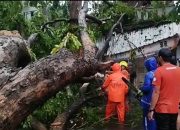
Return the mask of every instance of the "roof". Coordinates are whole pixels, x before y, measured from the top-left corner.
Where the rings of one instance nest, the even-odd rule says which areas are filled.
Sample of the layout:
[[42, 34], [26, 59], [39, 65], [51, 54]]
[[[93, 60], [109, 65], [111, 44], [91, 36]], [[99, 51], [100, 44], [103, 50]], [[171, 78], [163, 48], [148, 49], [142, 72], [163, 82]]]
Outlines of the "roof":
[[22, 13], [31, 12], [37, 11], [38, 9], [37, 8], [28, 6], [28, 7], [23, 8]]

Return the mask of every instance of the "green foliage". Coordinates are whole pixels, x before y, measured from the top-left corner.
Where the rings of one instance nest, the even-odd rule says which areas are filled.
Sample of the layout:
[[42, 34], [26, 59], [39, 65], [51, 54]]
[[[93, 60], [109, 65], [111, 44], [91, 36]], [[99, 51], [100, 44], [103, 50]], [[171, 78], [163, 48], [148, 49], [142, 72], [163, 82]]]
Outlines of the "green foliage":
[[[89, 126], [93, 127], [92, 124], [98, 122], [102, 120], [103, 117], [104, 119], [104, 115], [101, 115], [99, 112], [99, 111], [98, 107], [87, 107], [83, 108], [84, 119], [85, 117], [87, 124], [87, 126]], [[102, 122], [101, 123], [103, 126]], [[96, 125], [98, 124], [93, 124]]]
[[[41, 30], [41, 27], [45, 22], [50, 21], [63, 17], [65, 18], [68, 17], [67, 12], [67, 4], [62, 5], [58, 5], [56, 9], [51, 7], [50, 5], [53, 1], [25, 1], [25, 3], [23, 6], [22, 1], [10, 1], [4, 2], [6, 1], [1, 1], [0, 4], [0, 18], [1, 16], [0, 23], [0, 30], [18, 30], [23, 37], [27, 39], [32, 33], [38, 33], [39, 35], [37, 43], [36, 42], [32, 48], [32, 50], [36, 56], [37, 59], [41, 58], [50, 54], [51, 51], [55, 44], [57, 44], [64, 36], [68, 31], [66, 30], [69, 30], [69, 24], [65, 23], [61, 24], [57, 26], [51, 26], [51, 24], [48, 28], [50, 29]], [[26, 20], [21, 12], [24, 7], [29, 5], [36, 7], [38, 10], [32, 18], [31, 20]], [[46, 12], [45, 11], [48, 6], [50, 6], [49, 10], [50, 11]]]
[[60, 113], [61, 113], [65, 111], [70, 105], [71, 104], [76, 100], [77, 100], [78, 96], [78, 95], [75, 94], [78, 92], [79, 85], [78, 84], [70, 87], [71, 89], [72, 95], [70, 95], [69, 96], [68, 91], [61, 91], [54, 96], [54, 97], [50, 99], [41, 107], [40, 107], [34, 111], [31, 117], [31, 115], [23, 122], [18, 130], [30, 130], [31, 128], [32, 117], [33, 116], [37, 118], [40, 121], [48, 126], [51, 124], [59, 112]]
[[32, 46], [33, 51], [36, 55], [38, 59], [42, 57], [46, 56], [50, 54], [51, 50], [52, 49], [54, 45], [57, 41], [56, 39], [52, 39], [47, 33], [39, 32], [39, 38], [38, 43], [35, 43], [33, 47]]
[[88, 33], [92, 41], [95, 43], [97, 39], [96, 40], [97, 36], [96, 38], [97, 34], [98, 31], [96, 31], [92, 29], [89, 28], [88, 31]]
[[126, 13], [126, 15], [124, 17], [123, 25], [126, 25], [132, 23], [135, 19], [135, 13], [136, 9], [133, 7], [131, 7], [120, 1], [117, 1], [115, 5], [111, 7], [108, 7], [108, 5], [104, 4], [97, 9], [94, 15], [100, 19], [108, 18], [111, 17], [111, 19], [107, 21], [109, 22], [103, 25], [105, 26], [102, 26], [102, 31], [106, 32], [107, 33], [114, 23], [116, 23], [122, 13]]
[[31, 130], [32, 128], [31, 129], [32, 116], [30, 116], [32, 115], [28, 116], [26, 120], [23, 122], [22, 123], [20, 126], [21, 127], [17, 130]]
[[176, 21], [174, 22], [179, 23], [180, 21], [180, 2], [179, 0], [176, 4], [175, 8], [173, 9], [169, 15], [169, 19], [172, 21]]
[[0, 1], [0, 28], [2, 30], [20, 30], [22, 26], [21, 23], [24, 22], [23, 16], [22, 16], [21, 12], [22, 8], [21, 1]]
[[[51, 50], [53, 47], [58, 41], [58, 36], [54, 32], [58, 30], [60, 30], [60, 28], [54, 29], [54, 31], [51, 27], [51, 30], [47, 29], [49, 30], [45, 29], [44, 31], [41, 30], [41, 26], [46, 22], [44, 21], [47, 21], [46, 17], [40, 9], [33, 17], [31, 21], [26, 21], [27, 23], [27, 27], [26, 29], [28, 30], [24, 31], [27, 33], [24, 35], [28, 36], [33, 33], [35, 33], [35, 32], [39, 34], [38, 37], [38, 41], [32, 48], [33, 51], [36, 55], [38, 59], [48, 55], [50, 54]], [[63, 27], [66, 28], [66, 26]]]
[[66, 33], [68, 34], [63, 38], [62, 42], [58, 45], [54, 45], [56, 46], [52, 49], [51, 54], [53, 54], [57, 53], [60, 49], [64, 47], [65, 48], [67, 48], [72, 51], [75, 51], [79, 50], [82, 45], [81, 44], [78, 39], [79, 38], [74, 35], [75, 34], [70, 33]]
[[129, 17], [130, 20], [130, 18], [132, 19], [134, 18], [135, 8], [131, 7], [120, 1], [118, 1], [114, 6], [110, 7], [109, 7], [106, 5], [101, 6], [98, 10], [98, 12], [99, 13], [95, 14], [98, 18], [108, 18], [110, 15], [112, 18], [112, 20], [117, 20], [122, 13], [126, 13]]
[[[151, 1], [151, 5], [152, 9], [153, 10], [149, 11], [149, 20], [152, 20], [157, 22], [166, 21], [178, 22], [177, 23], [180, 21], [180, 18], [178, 14], [180, 11], [180, 6], [177, 4], [180, 2], [178, 2], [172, 11], [167, 15], [165, 13], [166, 7], [168, 7], [168, 5], [163, 3], [165, 2], [163, 1]], [[158, 10], [161, 10], [163, 14], [161, 15], [163, 16], [158, 16]]]
[[165, 7], [165, 3], [164, 5], [163, 1], [151, 1], [151, 5], [154, 9], [161, 8]]
[[[165, 5], [163, 1], [151, 1], [151, 8], [149, 9], [136, 8], [129, 6], [124, 3], [120, 1], [116, 1], [114, 6], [108, 6], [107, 4], [101, 3], [100, 5], [96, 3], [93, 4], [95, 11], [93, 15], [99, 18], [100, 19], [109, 18], [111, 15], [111, 19], [107, 21], [108, 22], [97, 29], [92, 28], [93, 31], [96, 37], [100, 35], [99, 34], [95, 32], [100, 32], [101, 34], [106, 35], [114, 23], [116, 23], [118, 19], [122, 13], [126, 13], [126, 14], [123, 18], [123, 19], [122, 23], [124, 28], [126, 28], [126, 26], [131, 26], [131, 25], [135, 26], [140, 25], [144, 21], [152, 21], [156, 23], [158, 23], [164, 21], [172, 21], [179, 22], [180, 17], [179, 17], [178, 13], [180, 13], [180, 9], [178, 5], [178, 3], [172, 12], [171, 11], [170, 15], [165, 15], [165, 10], [165, 8], [169, 6], [169, 5], [166, 4]], [[146, 10], [148, 13], [148, 20], [142, 20], [138, 21], [136, 11], [140, 11], [144, 16], [146, 14]], [[162, 16], [158, 16], [157, 12], [160, 8], [164, 13]]]
[[142, 125], [142, 117], [143, 119], [142, 114], [143, 116], [142, 109], [141, 110], [140, 105], [138, 101], [137, 100], [133, 102], [132, 101], [131, 108], [131, 112], [127, 113], [127, 119], [126, 120], [129, 127], [134, 128], [138, 127]]

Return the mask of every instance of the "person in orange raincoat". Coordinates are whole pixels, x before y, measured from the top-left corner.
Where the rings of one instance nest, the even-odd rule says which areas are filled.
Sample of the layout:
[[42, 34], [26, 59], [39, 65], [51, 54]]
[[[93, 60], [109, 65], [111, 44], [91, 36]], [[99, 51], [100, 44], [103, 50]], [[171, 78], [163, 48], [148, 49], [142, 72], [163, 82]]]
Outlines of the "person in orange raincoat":
[[108, 100], [106, 108], [106, 120], [109, 120], [111, 116], [113, 116], [115, 113], [117, 111], [119, 123], [122, 124], [124, 124], [125, 118], [125, 97], [128, 92], [128, 87], [124, 82], [122, 79], [122, 77], [126, 77], [122, 74], [120, 65], [117, 63], [116, 63], [111, 66], [113, 72], [106, 78], [104, 83], [102, 87], [103, 90], [107, 92], [108, 98]]

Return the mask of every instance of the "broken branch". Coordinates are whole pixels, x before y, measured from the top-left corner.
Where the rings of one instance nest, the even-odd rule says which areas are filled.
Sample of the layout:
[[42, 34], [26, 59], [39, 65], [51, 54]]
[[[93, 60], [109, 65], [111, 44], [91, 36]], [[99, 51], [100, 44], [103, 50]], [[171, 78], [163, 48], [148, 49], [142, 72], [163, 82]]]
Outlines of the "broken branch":
[[103, 55], [106, 53], [109, 47], [109, 43], [111, 39], [114, 29], [116, 28], [119, 23], [120, 25], [120, 23], [122, 19], [125, 14], [126, 13], [123, 13], [118, 20], [112, 27], [109, 33], [108, 34], [107, 38], [104, 44], [104, 45], [101, 50], [98, 51], [96, 55], [96, 59], [101, 60], [102, 60]]
[[69, 22], [70, 20], [71, 19], [61, 18], [63, 19], [59, 19], [52, 21], [47, 22], [41, 26], [41, 30], [44, 30], [45, 29], [47, 25], [52, 24], [59, 22]]
[[65, 112], [57, 116], [55, 120], [51, 125], [51, 130], [64, 130], [66, 127], [68, 121], [72, 116], [72, 115], [76, 114], [78, 110], [82, 107], [84, 103], [88, 102], [88, 101], [101, 96], [103, 95], [98, 96], [100, 95], [96, 95], [96, 96], [89, 97], [84, 99], [82, 98], [80, 98], [73, 103], [68, 110], [68, 111]]
[[[85, 58], [88, 62], [91, 58], [92, 60], [92, 57], [95, 57], [95, 47], [92, 45], [94, 45], [90, 37], [89, 38], [89, 34], [87, 32], [87, 27], [86, 18], [86, 14], [88, 11], [88, 1], [84, 1], [84, 4], [82, 8], [79, 12], [78, 21], [80, 29], [81, 39], [83, 44], [84, 50], [84, 60]], [[89, 54], [91, 55], [86, 55]]]
[[86, 14], [86, 18], [90, 19], [91, 20], [99, 25], [101, 25], [105, 23], [106, 23], [106, 21], [111, 19], [111, 17], [106, 18], [102, 19], [99, 19], [93, 16]]
[[103, 24], [103, 21], [96, 18], [96, 17], [86, 14], [86, 18], [87, 18], [93, 21], [99, 25]]
[[[78, 20], [76, 19], [69, 19], [63, 18], [61, 19], [55, 19], [57, 20], [47, 22], [41, 26], [41, 30], [45, 30], [43, 29], [47, 28], [47, 25], [50, 25], [54, 24], [58, 22], [69, 22]], [[86, 14], [86, 18], [93, 20], [95, 23], [99, 24], [103, 24], [103, 22], [108, 20], [111, 18], [106, 18], [101, 20], [96, 18], [96, 17]]]

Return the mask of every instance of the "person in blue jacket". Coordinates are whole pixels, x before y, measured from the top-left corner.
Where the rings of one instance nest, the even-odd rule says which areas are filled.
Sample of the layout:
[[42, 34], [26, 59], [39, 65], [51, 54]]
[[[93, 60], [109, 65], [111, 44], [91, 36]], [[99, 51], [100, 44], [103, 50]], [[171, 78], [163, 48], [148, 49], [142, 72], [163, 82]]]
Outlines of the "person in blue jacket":
[[156, 124], [155, 120], [148, 120], [148, 117], [147, 117], [149, 109], [152, 96], [153, 89], [152, 80], [153, 82], [154, 73], [157, 68], [157, 62], [155, 58], [156, 57], [151, 57], [146, 60], [145, 60], [144, 64], [148, 72], [146, 74], [144, 79], [144, 83], [142, 87], [140, 89], [143, 93], [143, 97], [141, 99], [141, 105], [143, 109], [143, 124], [144, 130], [156, 130]]

